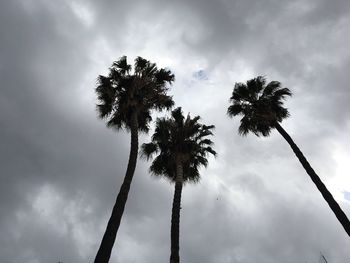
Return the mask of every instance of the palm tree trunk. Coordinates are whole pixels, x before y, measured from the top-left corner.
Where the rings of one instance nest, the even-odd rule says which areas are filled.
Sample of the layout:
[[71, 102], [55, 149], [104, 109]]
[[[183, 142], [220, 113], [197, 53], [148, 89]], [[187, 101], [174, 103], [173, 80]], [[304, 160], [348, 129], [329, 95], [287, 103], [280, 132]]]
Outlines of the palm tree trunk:
[[183, 182], [183, 168], [181, 164], [177, 164], [176, 173], [177, 176], [176, 179], [174, 195], [172, 208], [171, 229], [171, 248], [170, 263], [178, 263], [180, 262], [179, 251], [179, 234], [180, 220], [181, 198]]
[[292, 149], [302, 165], [322, 195], [345, 230], [350, 237], [350, 222], [346, 215], [343, 211], [339, 205], [335, 200], [332, 195], [328, 190], [319, 177], [315, 172], [306, 159], [303, 154], [285, 130], [276, 122], [275, 125], [276, 128], [279, 132], [289, 144]]
[[138, 125], [137, 114], [133, 113], [131, 117], [131, 145], [128, 164], [125, 177], [119, 192], [109, 220], [101, 243], [94, 262], [97, 263], [106, 263], [109, 261], [114, 243], [116, 239], [117, 234], [127, 199], [136, 166], [137, 161], [138, 149]]

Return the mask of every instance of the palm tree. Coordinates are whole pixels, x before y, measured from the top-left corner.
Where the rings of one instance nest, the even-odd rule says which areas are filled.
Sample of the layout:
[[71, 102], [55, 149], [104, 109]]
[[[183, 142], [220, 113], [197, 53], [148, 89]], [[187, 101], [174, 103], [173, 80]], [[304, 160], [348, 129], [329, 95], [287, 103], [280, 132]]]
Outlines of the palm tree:
[[155, 132], [150, 143], [143, 144], [141, 150], [143, 155], [148, 159], [157, 154], [150, 167], [150, 170], [153, 175], [162, 176], [175, 183], [175, 188], [172, 207], [171, 228], [171, 248], [170, 263], [176, 263], [180, 262], [179, 251], [179, 226], [180, 220], [181, 198], [183, 184], [187, 182], [198, 182], [200, 177], [199, 168], [202, 166], [206, 167], [208, 163], [207, 156], [209, 154], [217, 155], [211, 146], [214, 143], [206, 137], [212, 134], [211, 130], [215, 127], [213, 125], [207, 126], [197, 122], [201, 117], [197, 116], [192, 119], [189, 115], [185, 118], [180, 107], [172, 111], [171, 118], [157, 118]]
[[283, 107], [283, 100], [288, 96], [292, 95], [291, 91], [287, 88], [282, 88], [281, 83], [277, 81], [273, 81], [267, 84], [264, 77], [260, 76], [250, 80], [245, 83], [236, 83], [230, 100], [232, 103], [228, 109], [228, 115], [231, 117], [238, 115], [244, 115], [240, 121], [239, 132], [242, 135], [246, 135], [251, 132], [258, 136], [268, 136], [273, 128], [276, 128], [277, 130], [289, 144], [302, 165], [320, 192], [347, 233], [350, 237], [350, 223], [347, 217], [326, 187], [310, 165], [300, 150], [289, 135], [279, 124], [283, 119], [288, 117], [289, 113], [287, 109]]
[[167, 95], [168, 88], [166, 84], [171, 84], [174, 80], [174, 75], [167, 69], [158, 69], [156, 65], [145, 59], [140, 57], [135, 58], [134, 70], [132, 72], [132, 66], [128, 64], [126, 56], [122, 56], [119, 60], [114, 62], [110, 68], [107, 76], [99, 75], [96, 90], [99, 102], [97, 105], [97, 110], [101, 119], [106, 119], [107, 123], [107, 127], [113, 128], [117, 130], [124, 129], [131, 132], [131, 144], [128, 164], [125, 176], [119, 192], [109, 220], [101, 243], [95, 259], [95, 263], [108, 263], [120, 223], [122, 217], [136, 166], [138, 151], [138, 132], [148, 132], [151, 119], [151, 110], [157, 110], [170, 109], [174, 103], [171, 97]]

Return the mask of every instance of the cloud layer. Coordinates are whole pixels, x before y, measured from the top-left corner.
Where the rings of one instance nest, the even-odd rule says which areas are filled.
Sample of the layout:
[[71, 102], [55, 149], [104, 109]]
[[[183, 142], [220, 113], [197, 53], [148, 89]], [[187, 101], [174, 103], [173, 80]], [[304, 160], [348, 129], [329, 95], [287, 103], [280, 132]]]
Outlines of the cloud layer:
[[[184, 187], [181, 214], [180, 254], [182, 262], [225, 263], [317, 262], [321, 251], [330, 262], [347, 263], [350, 257], [350, 240], [281, 136], [275, 132], [268, 138], [240, 137], [237, 133], [239, 119], [228, 119], [226, 111], [234, 83], [264, 74], [269, 80], [279, 80], [295, 94], [286, 104], [292, 116], [282, 124], [295, 140], [350, 218], [349, 140], [350, 90], [348, 86], [350, 27], [350, 4], [347, 0], [273, 1], [208, 1], [161, 1], [157, 0], [137, 1], [36, 1], [14, 0], [0, 3], [0, 74], [1, 82], [0, 97], [1, 179], [0, 188], [0, 261], [5, 263], [26, 262], [92, 262], [98, 247], [125, 170], [129, 148], [129, 133], [108, 130], [96, 117], [94, 88], [98, 74], [105, 74], [112, 61], [125, 54], [131, 60], [139, 55], [156, 62], [160, 67], [168, 67], [176, 74], [176, 81], [171, 90], [177, 105], [194, 115], [201, 115], [203, 123], [216, 125], [214, 143], [218, 155], [202, 173], [201, 183]], [[170, 245], [170, 219], [173, 185], [149, 176], [147, 162], [140, 159], [113, 255], [112, 262], [163, 262], [168, 260]], [[141, 142], [149, 141], [148, 135], [142, 135]]]

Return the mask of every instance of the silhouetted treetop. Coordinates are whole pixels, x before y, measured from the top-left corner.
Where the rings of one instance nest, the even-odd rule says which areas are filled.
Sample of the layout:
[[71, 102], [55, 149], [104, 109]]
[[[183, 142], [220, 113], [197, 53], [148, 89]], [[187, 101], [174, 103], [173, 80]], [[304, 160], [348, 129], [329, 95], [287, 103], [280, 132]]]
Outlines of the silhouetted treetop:
[[216, 152], [211, 147], [213, 142], [206, 137], [212, 134], [213, 125], [203, 125], [198, 122], [200, 118], [199, 116], [192, 118], [188, 114], [185, 118], [180, 107], [172, 111], [171, 118], [158, 118], [156, 122], [156, 127], [150, 143], [143, 144], [141, 148], [142, 153], [147, 159], [151, 158], [154, 154], [158, 154], [155, 159], [154, 159], [150, 168], [151, 173], [158, 176], [164, 176], [174, 182], [176, 178], [176, 166], [179, 161], [182, 165], [183, 169], [183, 176], [184, 182], [191, 181], [198, 181], [199, 177], [199, 166], [207, 166], [208, 162], [207, 158], [206, 158], [209, 153], [215, 156]]
[[281, 83], [277, 81], [272, 81], [266, 84], [266, 78], [259, 76], [250, 80], [245, 83], [236, 83], [234, 87], [230, 101], [232, 103], [229, 107], [227, 112], [230, 117], [241, 115], [243, 116], [240, 122], [239, 131], [240, 135], [245, 135], [251, 132], [258, 136], [260, 135], [267, 136], [269, 135], [272, 128], [274, 128], [276, 121], [279, 122], [290, 115], [287, 109], [283, 107], [283, 100], [288, 96], [292, 95], [291, 91], [287, 88], [281, 87]]
[[168, 88], [167, 84], [171, 84], [174, 80], [174, 76], [171, 71], [163, 68], [158, 69], [155, 64], [141, 57], [137, 57], [134, 62], [134, 69], [132, 72], [132, 66], [127, 61], [127, 57], [123, 56], [119, 60], [114, 62], [110, 68], [107, 76], [100, 75], [97, 80], [96, 92], [98, 96], [99, 103], [97, 105], [97, 109], [99, 117], [107, 120], [107, 126], [118, 129], [125, 128], [130, 130], [130, 122], [132, 113], [136, 113], [138, 121], [138, 130], [147, 132], [149, 129], [149, 122], [152, 120], [151, 115], [151, 109], [163, 110], [161, 109], [170, 109], [174, 104], [171, 96], [167, 95]]

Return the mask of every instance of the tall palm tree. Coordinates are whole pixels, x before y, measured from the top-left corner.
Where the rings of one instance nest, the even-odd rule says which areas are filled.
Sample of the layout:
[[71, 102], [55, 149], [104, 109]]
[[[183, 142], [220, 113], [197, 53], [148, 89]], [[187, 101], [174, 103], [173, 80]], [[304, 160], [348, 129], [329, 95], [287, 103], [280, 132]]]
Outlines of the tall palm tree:
[[231, 117], [238, 115], [244, 115], [240, 121], [239, 132], [242, 135], [246, 135], [251, 132], [258, 136], [268, 136], [273, 128], [276, 128], [277, 130], [289, 144], [302, 165], [320, 192], [347, 233], [350, 237], [350, 223], [347, 217], [326, 187], [310, 165], [300, 150], [289, 135], [279, 124], [283, 119], [288, 117], [289, 113], [287, 109], [283, 107], [283, 100], [288, 96], [292, 95], [291, 91], [287, 88], [282, 88], [281, 83], [277, 81], [273, 81], [267, 84], [264, 77], [260, 76], [250, 80], [245, 83], [236, 83], [230, 100], [232, 103], [228, 109], [228, 115]]
[[148, 132], [151, 119], [151, 110], [157, 110], [170, 109], [174, 103], [171, 97], [167, 95], [168, 88], [167, 84], [171, 84], [174, 80], [174, 75], [167, 69], [158, 69], [156, 65], [141, 57], [136, 57], [134, 65], [134, 69], [132, 72], [132, 66], [128, 64], [126, 56], [122, 56], [119, 60], [114, 62], [110, 68], [107, 76], [99, 75], [96, 90], [99, 102], [97, 105], [97, 110], [101, 119], [106, 119], [107, 123], [107, 127], [114, 128], [117, 130], [124, 129], [131, 132], [131, 144], [128, 164], [125, 176], [119, 192], [109, 220], [101, 243], [95, 259], [95, 263], [103, 263], [108, 262], [110, 257], [127, 199], [136, 166], [138, 151], [138, 132]]
[[192, 119], [189, 115], [185, 118], [180, 107], [172, 111], [171, 118], [157, 118], [155, 132], [150, 143], [143, 144], [141, 148], [142, 153], [148, 159], [157, 154], [150, 167], [151, 173], [157, 176], [162, 176], [175, 183], [175, 188], [172, 207], [171, 228], [171, 248], [170, 263], [176, 263], [180, 262], [179, 251], [179, 231], [182, 187], [185, 182], [196, 182], [200, 179], [199, 168], [202, 166], [206, 167], [208, 163], [207, 156], [209, 154], [217, 155], [211, 146], [214, 143], [206, 137], [212, 135], [211, 131], [214, 127], [213, 125], [207, 126], [197, 122], [201, 117], [197, 116]]

